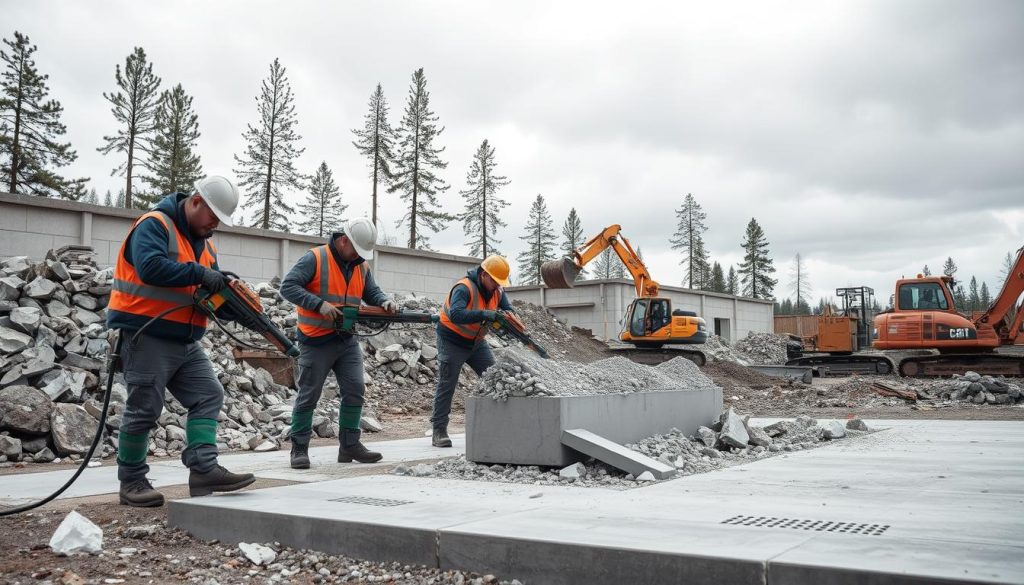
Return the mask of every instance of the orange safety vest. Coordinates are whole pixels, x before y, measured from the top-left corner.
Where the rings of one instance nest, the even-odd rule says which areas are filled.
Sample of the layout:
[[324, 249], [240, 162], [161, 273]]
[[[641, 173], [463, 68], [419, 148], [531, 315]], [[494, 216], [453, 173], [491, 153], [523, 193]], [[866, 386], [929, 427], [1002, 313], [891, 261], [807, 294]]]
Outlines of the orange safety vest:
[[[471, 340], [482, 339], [488, 332], [490, 328], [484, 327], [480, 323], [458, 324], [451, 321], [449, 315], [452, 292], [455, 287], [453, 287], [446, 299], [440, 315], [440, 324], [464, 338]], [[464, 277], [457, 282], [455, 286], [465, 285], [469, 292], [469, 299], [467, 303], [467, 310], [496, 310], [499, 306], [503, 290], [499, 287], [487, 302], [474, 283], [469, 277]]]
[[[346, 281], [340, 267], [334, 260], [328, 243], [311, 249], [316, 261], [316, 268], [313, 277], [305, 286], [306, 290], [324, 301], [339, 306], [361, 306], [365, 279], [368, 268], [365, 263], [358, 264], [358, 270], [353, 270], [350, 281]], [[299, 330], [308, 337], [318, 337], [336, 332], [334, 323], [317, 312], [297, 306]]]
[[[196, 262], [210, 269], [216, 262], [216, 250], [208, 238], [197, 262], [191, 242], [180, 232], [167, 215], [158, 211], [151, 211], [144, 214], [136, 221], [121, 247], [117, 257], [111, 293], [108, 304], [109, 309], [129, 314], [152, 318], [176, 306], [193, 304], [197, 285], [181, 287], [165, 287], [149, 285], [143, 282], [135, 268], [125, 258], [125, 248], [132, 233], [141, 222], [149, 218], [154, 218], [161, 222], [168, 234], [168, 258], [180, 263]], [[164, 320], [206, 328], [208, 319], [202, 312], [184, 308], [159, 317]]]

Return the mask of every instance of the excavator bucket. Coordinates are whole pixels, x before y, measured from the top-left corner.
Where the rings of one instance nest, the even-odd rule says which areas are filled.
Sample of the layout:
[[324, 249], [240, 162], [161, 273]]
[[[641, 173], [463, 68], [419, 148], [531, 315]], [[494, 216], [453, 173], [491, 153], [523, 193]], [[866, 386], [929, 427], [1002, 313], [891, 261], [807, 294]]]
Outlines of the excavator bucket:
[[581, 269], [571, 257], [564, 257], [558, 260], [546, 262], [541, 265], [541, 274], [545, 284], [550, 288], [572, 288]]

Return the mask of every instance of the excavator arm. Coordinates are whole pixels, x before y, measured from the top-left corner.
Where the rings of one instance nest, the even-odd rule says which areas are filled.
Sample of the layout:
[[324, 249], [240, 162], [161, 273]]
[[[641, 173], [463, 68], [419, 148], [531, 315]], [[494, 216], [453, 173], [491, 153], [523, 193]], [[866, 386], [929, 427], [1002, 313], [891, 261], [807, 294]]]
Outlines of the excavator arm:
[[609, 247], [615, 252], [630, 273], [634, 281], [638, 297], [657, 297], [661, 287], [652, 277], [645, 264], [625, 237], [620, 234], [621, 226], [616, 224], [608, 227], [573, 251], [572, 256], [567, 256], [559, 260], [544, 263], [541, 268], [542, 276], [546, 285], [551, 288], [571, 288], [584, 266], [593, 260]]
[[[1024, 246], [1017, 251], [1016, 259], [1003, 284], [1001, 291], [983, 315], [977, 320], [976, 325], [980, 326], [989, 325], [994, 329], [1002, 344], [1013, 344], [1015, 340], [1021, 333], [1021, 329], [1024, 324], [1024, 301], [1018, 302], [1024, 290]], [[1017, 312], [1011, 322], [1009, 318], [1014, 308]]]

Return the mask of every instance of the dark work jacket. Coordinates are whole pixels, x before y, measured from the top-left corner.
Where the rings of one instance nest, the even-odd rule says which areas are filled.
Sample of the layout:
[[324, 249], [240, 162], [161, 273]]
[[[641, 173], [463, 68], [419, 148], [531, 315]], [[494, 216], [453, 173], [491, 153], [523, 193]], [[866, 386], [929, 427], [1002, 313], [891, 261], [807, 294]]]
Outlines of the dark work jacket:
[[[459, 324], [478, 323], [483, 320], [483, 311], [467, 309], [469, 298], [469, 291], [464, 284], [456, 284], [450, 293], [451, 299], [449, 311], [449, 319], [454, 323]], [[445, 342], [466, 348], [474, 347], [474, 342], [463, 337], [452, 331], [440, 323], [437, 323], [437, 333]], [[481, 269], [479, 266], [467, 271], [467, 276], [476, 286], [482, 297], [486, 301], [490, 300], [491, 295], [487, 294], [480, 282], [479, 273]], [[503, 294], [498, 309], [511, 312], [513, 309], [507, 296]]]

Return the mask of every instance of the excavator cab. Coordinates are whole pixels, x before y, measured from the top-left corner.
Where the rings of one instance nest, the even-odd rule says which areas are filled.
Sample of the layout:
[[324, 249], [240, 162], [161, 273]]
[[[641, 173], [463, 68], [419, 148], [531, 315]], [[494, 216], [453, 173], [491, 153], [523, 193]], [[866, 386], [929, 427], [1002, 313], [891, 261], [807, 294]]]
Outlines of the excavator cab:
[[679, 344], [704, 343], [707, 339], [706, 322], [692, 311], [672, 310], [671, 300], [667, 298], [640, 298], [636, 299], [627, 307], [623, 330], [619, 337], [621, 341], [632, 343], [640, 347], [659, 347], [666, 343]]

